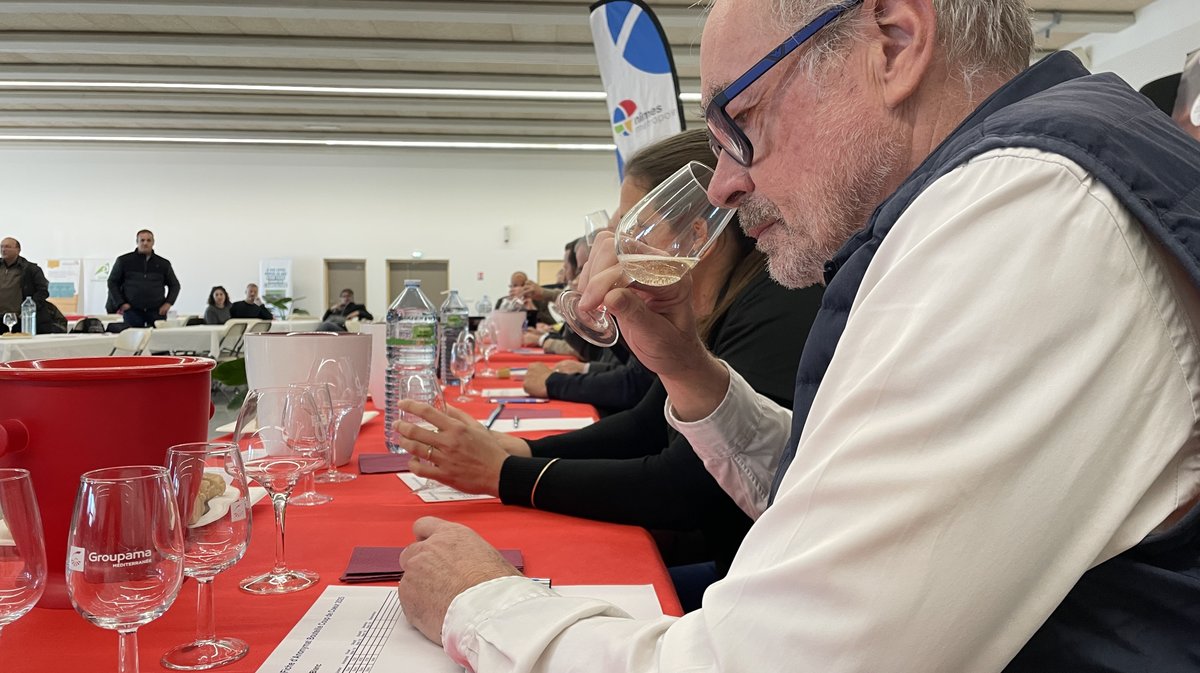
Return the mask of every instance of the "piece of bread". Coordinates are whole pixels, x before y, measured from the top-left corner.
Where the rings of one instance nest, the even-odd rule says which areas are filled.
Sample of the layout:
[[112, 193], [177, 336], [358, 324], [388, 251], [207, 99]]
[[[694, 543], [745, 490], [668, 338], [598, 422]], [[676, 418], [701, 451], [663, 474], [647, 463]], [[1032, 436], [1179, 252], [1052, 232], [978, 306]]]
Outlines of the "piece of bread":
[[226, 481], [218, 474], [206, 472], [203, 476], [196, 497], [189, 524], [194, 524], [208, 512], [209, 507], [208, 502], [224, 493], [226, 489]]

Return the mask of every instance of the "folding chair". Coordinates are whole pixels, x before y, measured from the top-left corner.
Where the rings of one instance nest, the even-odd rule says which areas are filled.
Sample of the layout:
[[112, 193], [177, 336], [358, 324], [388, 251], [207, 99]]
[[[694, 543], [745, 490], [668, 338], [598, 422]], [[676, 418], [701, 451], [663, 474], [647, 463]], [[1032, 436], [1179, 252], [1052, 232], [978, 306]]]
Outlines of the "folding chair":
[[130, 328], [122, 331], [118, 334], [111, 352], [109, 356], [120, 355], [127, 355], [138, 356], [142, 355], [150, 340], [152, 331], [148, 328]]
[[219, 362], [235, 359], [240, 352], [243, 336], [247, 329], [246, 323], [242, 322], [233, 322], [228, 324], [220, 340], [218, 350], [213, 356]]

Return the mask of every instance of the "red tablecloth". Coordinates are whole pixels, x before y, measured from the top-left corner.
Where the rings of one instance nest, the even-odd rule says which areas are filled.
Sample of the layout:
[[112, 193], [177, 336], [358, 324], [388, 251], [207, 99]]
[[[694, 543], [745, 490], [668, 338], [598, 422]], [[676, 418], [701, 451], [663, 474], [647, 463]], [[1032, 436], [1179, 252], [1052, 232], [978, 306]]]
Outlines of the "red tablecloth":
[[[218, 634], [239, 637], [251, 644], [251, 651], [243, 660], [216, 670], [241, 673], [254, 672], [328, 584], [336, 583], [355, 546], [402, 546], [412, 541], [411, 524], [419, 516], [435, 515], [471, 526], [497, 547], [519, 549], [524, 553], [526, 575], [551, 578], [555, 584], [654, 584], [666, 614], [681, 614], [677, 598], [651, 537], [643, 529], [586, 520], [501, 504], [498, 500], [424, 504], [393, 474], [361, 475], [354, 482], [319, 485], [319, 490], [336, 498], [333, 503], [317, 507], [288, 507], [287, 558], [290, 566], [319, 572], [322, 586], [283, 596], [252, 596], [237, 590], [238, 580], [269, 568], [273, 560], [274, 531], [268, 498], [253, 508], [256, 526], [246, 558], [215, 580]], [[116, 667], [117, 634], [88, 624], [74, 610], [36, 609], [3, 629], [0, 639], [0, 670], [4, 673], [113, 671]], [[164, 651], [193, 637], [195, 626], [195, 584], [188, 580], [172, 608], [162, 617], [138, 630], [142, 671], [163, 670], [157, 661]], [[365, 424], [356, 445], [356, 453], [385, 453], [382, 417]], [[590, 406], [551, 402], [566, 416], [587, 415]], [[493, 405], [483, 402], [460, 405], [482, 418]], [[510, 380], [484, 380], [479, 383], [489, 387], [514, 385]], [[357, 456], [345, 469], [356, 473]]]

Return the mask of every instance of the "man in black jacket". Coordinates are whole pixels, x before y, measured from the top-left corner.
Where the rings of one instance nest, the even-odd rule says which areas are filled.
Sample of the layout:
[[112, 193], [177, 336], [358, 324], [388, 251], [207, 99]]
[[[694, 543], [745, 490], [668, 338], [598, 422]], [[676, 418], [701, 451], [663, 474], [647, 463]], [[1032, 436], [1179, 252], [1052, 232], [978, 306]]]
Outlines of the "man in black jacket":
[[108, 279], [108, 288], [118, 305], [118, 312], [123, 314], [125, 323], [131, 327], [142, 327], [153, 326], [155, 320], [164, 319], [179, 295], [180, 286], [169, 261], [155, 254], [153, 249], [155, 240], [152, 231], [143, 229], [137, 233], [137, 246], [135, 250], [117, 258]]
[[246, 300], [234, 302], [231, 306], [231, 319], [247, 319], [272, 320], [273, 317], [269, 309], [261, 304], [258, 285], [254, 283], [249, 283], [246, 288]]
[[[25, 297], [32, 297], [37, 305], [36, 328], [38, 333], [59, 333], [67, 331], [66, 319], [56, 306], [49, 302], [48, 282], [41, 268], [20, 255], [21, 249], [20, 243], [15, 238], [7, 237], [0, 240], [0, 314], [11, 313], [20, 314], [22, 303]], [[0, 325], [0, 333], [7, 331], [7, 327]]]

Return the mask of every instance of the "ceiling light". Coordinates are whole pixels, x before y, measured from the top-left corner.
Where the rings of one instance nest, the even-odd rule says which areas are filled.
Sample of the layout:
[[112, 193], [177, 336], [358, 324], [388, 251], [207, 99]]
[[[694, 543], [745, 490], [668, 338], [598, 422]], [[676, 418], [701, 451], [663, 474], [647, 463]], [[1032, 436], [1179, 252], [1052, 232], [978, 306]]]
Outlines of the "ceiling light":
[[379, 140], [328, 138], [235, 138], [176, 136], [139, 136], [65, 135], [0, 134], [0, 142], [59, 142], [213, 144], [304, 146], [367, 147], [449, 149], [522, 150], [587, 151], [613, 152], [616, 146], [609, 143], [557, 143], [539, 142]]
[[[604, 101], [607, 95], [601, 91], [567, 91], [545, 90], [433, 88], [409, 87], [362, 87], [311, 85], [227, 84], [213, 83], [66, 81], [38, 81], [4, 80], [0, 82], [0, 88], [13, 89], [39, 88], [44, 89], [95, 89], [190, 90], [228, 92], [272, 93], [293, 94], [346, 94], [383, 96], [441, 98], [477, 98], [576, 101]], [[701, 96], [697, 93], [682, 93], [679, 98], [685, 102], [699, 102]]]

